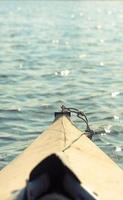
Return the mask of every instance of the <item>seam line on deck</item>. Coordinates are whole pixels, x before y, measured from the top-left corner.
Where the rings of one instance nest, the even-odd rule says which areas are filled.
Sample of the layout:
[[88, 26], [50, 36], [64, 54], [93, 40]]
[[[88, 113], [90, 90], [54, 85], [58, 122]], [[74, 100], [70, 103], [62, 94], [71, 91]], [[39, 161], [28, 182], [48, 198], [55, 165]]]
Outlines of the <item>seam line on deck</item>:
[[66, 147], [61, 151], [64, 152], [68, 149], [77, 141], [85, 134], [83, 132], [79, 137], [74, 140]]

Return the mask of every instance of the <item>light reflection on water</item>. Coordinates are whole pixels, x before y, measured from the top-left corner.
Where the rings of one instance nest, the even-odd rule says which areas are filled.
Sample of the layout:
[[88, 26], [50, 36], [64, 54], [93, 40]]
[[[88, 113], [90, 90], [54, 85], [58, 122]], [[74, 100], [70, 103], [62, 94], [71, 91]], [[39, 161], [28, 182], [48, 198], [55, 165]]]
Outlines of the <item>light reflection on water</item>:
[[35, 3], [32, 1], [23, 2], [11, 1], [0, 2], [0, 24], [1, 28], [0, 35], [0, 91], [0, 163], [0, 169], [4, 166], [11, 160], [25, 149], [53, 120], [53, 113], [63, 104], [83, 110], [87, 115], [92, 127], [99, 133], [94, 138], [95, 143], [101, 147], [113, 159], [123, 168], [123, 133], [122, 112], [123, 104], [122, 98], [123, 92], [123, 80], [122, 82], [123, 72], [122, 45], [123, 39], [122, 35], [123, 25], [122, 21], [123, 15], [123, 2], [94, 2], [79, 1], [75, 2], [71, 1], [52, 1], [52, 4], [47, 1], [38, 1]]

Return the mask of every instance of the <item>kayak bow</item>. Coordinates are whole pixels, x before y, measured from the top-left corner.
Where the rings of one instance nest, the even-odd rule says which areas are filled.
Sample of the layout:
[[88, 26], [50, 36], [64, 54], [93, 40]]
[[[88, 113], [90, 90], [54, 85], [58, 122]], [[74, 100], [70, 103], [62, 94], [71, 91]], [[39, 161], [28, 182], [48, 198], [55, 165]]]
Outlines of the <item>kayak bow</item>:
[[[45, 194], [46, 195], [49, 190], [48, 188], [53, 189], [53, 185], [57, 186], [57, 190], [61, 185], [63, 193], [65, 191], [66, 196], [71, 199], [92, 200], [96, 199], [105, 200], [110, 200], [114, 199], [121, 200], [123, 199], [123, 171], [83, 133], [73, 125], [71, 121], [68, 116], [64, 113], [60, 114], [62, 115], [58, 115], [52, 125], [37, 138], [25, 151], [7, 166], [0, 171], [0, 200], [25, 199], [29, 199], [26, 197], [29, 196], [22, 197], [27, 190], [33, 190], [31, 185], [36, 185], [36, 189], [40, 184], [40, 193], [38, 190], [38, 195]], [[32, 199], [37, 199], [36, 195], [35, 198], [29, 198]], [[18, 198], [16, 194], [20, 195]], [[43, 200], [43, 196], [42, 198], [37, 198]], [[48, 179], [47, 177], [51, 177]]]

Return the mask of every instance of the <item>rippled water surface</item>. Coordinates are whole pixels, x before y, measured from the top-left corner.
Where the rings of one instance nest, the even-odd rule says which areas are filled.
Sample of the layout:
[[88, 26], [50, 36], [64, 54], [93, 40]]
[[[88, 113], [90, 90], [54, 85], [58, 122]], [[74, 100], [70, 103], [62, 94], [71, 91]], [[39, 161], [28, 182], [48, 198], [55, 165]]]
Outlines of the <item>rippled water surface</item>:
[[[123, 168], [123, 1], [111, 1], [107, 2], [99, 1], [21, 1], [0, 1], [0, 168], [3, 168], [11, 160], [19, 154], [51, 123], [54, 118], [53, 113], [59, 109], [60, 105], [64, 104], [67, 106], [78, 108], [86, 113], [89, 119], [91, 126], [98, 134], [93, 138], [94, 142], [98, 145]], [[81, 127], [80, 121], [79, 126]]]

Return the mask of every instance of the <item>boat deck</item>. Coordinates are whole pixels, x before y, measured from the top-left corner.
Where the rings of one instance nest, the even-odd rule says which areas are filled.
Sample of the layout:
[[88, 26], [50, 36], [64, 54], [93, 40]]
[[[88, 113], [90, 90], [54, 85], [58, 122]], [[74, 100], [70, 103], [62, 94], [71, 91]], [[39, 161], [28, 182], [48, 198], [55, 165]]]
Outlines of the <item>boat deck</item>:
[[122, 200], [123, 198], [123, 171], [101, 150], [77, 128], [71, 122], [65, 115], [59, 118], [45, 131], [19, 156], [7, 166], [0, 172], [0, 199], [4, 200], [8, 200], [12, 199], [12, 195], [14, 191], [22, 189], [25, 185], [31, 171], [38, 163], [48, 156], [55, 153], [65, 164], [68, 168], [72, 170], [75, 175], [80, 179], [81, 185], [89, 189], [93, 193], [97, 195], [100, 200], [113, 200], [111, 199]]

